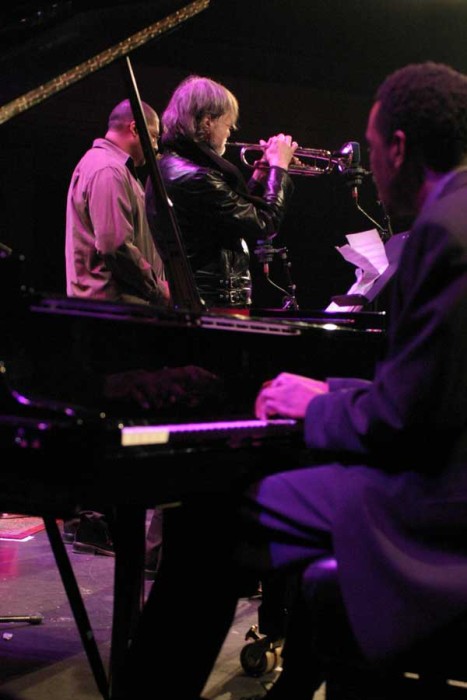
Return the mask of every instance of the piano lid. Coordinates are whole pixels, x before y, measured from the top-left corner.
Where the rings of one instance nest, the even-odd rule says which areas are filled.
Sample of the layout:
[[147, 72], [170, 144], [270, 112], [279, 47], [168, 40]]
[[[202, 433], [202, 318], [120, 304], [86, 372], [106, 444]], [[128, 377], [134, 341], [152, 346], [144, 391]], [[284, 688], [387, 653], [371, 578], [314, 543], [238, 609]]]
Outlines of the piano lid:
[[53, 2], [44, 0], [40, 6], [37, 2], [21, 3], [10, 12], [3, 12], [3, 22], [0, 37], [3, 41], [0, 53], [0, 69], [2, 77], [0, 88], [0, 125], [120, 58], [124, 67], [129, 95], [154, 189], [158, 196], [158, 209], [166, 215], [161, 231], [171, 255], [166, 267], [173, 305], [177, 308], [200, 310], [203, 305], [196, 287], [173, 212], [160, 175], [131, 64], [129, 54], [163, 34], [171, 31], [209, 6], [210, 0], [147, 0], [143, 2], [74, 0]]
[[147, 0], [140, 2], [116, 0], [35, 0], [32, 2], [18, 2], [2, 10], [0, 17], [0, 72], [2, 79], [0, 86], [0, 125], [95, 71], [128, 54], [181, 24], [208, 7], [210, 0]]

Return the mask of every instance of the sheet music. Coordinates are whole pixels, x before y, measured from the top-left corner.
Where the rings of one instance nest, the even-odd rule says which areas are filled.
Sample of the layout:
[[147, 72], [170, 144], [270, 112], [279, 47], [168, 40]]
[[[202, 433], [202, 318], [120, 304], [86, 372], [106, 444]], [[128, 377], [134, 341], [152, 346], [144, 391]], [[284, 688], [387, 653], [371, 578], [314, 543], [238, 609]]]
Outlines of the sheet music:
[[[388, 261], [383, 241], [375, 228], [367, 231], [346, 235], [348, 244], [340, 247], [336, 246], [336, 250], [340, 253], [345, 260], [356, 266], [356, 281], [345, 294], [350, 295], [365, 295], [388, 266]], [[361, 310], [362, 306], [340, 306], [332, 301], [324, 311], [344, 311], [351, 312]]]

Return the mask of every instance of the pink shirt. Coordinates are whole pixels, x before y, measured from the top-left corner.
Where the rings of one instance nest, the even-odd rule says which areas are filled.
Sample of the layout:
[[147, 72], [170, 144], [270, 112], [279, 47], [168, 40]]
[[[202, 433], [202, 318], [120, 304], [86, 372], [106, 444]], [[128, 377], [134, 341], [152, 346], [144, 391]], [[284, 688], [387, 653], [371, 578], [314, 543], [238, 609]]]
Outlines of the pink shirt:
[[72, 175], [67, 198], [65, 260], [66, 260], [67, 296], [126, 302], [164, 303], [161, 280], [165, 279], [162, 262], [156, 250], [146, 218], [144, 191], [142, 184], [136, 177], [133, 162], [126, 152], [107, 139], [96, 139], [77, 165]]

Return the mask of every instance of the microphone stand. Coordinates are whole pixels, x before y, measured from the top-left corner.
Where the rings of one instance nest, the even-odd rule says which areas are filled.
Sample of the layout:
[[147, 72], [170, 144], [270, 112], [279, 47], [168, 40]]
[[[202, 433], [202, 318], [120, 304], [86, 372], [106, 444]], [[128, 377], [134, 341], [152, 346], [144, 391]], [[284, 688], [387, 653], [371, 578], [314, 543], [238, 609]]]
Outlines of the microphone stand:
[[[371, 174], [370, 172], [361, 167], [359, 160], [359, 149], [357, 149], [356, 164], [346, 169], [343, 174], [349, 187], [351, 187], [351, 194], [358, 210], [370, 221], [374, 224], [383, 243], [385, 243], [392, 237], [393, 233], [389, 217], [383, 208], [383, 214], [385, 226], [383, 226], [371, 217], [359, 204], [359, 186], [363, 183], [363, 178]], [[378, 311], [378, 304], [376, 298], [373, 302], [373, 310]]]
[[361, 206], [359, 202], [359, 186], [363, 183], [363, 178], [371, 174], [371, 172], [366, 170], [359, 163], [352, 167], [347, 168], [343, 173], [345, 179], [347, 184], [351, 189], [351, 194], [357, 208], [370, 222], [374, 224], [383, 242], [384, 243], [392, 237], [393, 233], [388, 215], [384, 211], [384, 220], [385, 226], [383, 226], [370, 216]]
[[[291, 274], [291, 263], [288, 257], [288, 251], [286, 247], [274, 248], [271, 241], [278, 234], [275, 234], [263, 240], [258, 240], [254, 252], [263, 267], [263, 271], [268, 282], [273, 286], [283, 292], [284, 296], [282, 302], [282, 311], [291, 310], [299, 311], [299, 307], [296, 297], [296, 286], [293, 282]], [[287, 289], [284, 289], [271, 280], [269, 276], [270, 269], [269, 264], [273, 261], [274, 255], [279, 255], [281, 260], [287, 281]]]

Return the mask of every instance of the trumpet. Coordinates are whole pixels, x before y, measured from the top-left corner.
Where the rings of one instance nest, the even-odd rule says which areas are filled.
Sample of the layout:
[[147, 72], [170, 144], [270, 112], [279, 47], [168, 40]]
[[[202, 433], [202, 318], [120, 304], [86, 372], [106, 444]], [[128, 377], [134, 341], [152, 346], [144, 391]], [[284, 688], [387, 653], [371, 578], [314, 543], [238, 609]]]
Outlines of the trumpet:
[[[341, 173], [351, 168], [358, 166], [360, 161], [360, 147], [358, 142], [346, 142], [339, 151], [298, 147], [293, 155], [297, 160], [292, 159], [288, 169], [289, 174], [307, 176], [317, 176], [329, 173], [336, 167]], [[258, 156], [253, 163], [248, 158], [255, 154], [262, 154], [267, 146], [240, 142], [227, 142], [226, 146], [240, 147], [240, 159], [248, 168], [268, 168], [267, 162], [258, 161]]]

